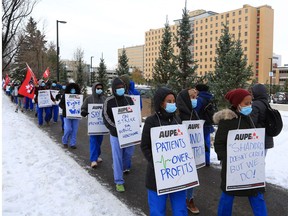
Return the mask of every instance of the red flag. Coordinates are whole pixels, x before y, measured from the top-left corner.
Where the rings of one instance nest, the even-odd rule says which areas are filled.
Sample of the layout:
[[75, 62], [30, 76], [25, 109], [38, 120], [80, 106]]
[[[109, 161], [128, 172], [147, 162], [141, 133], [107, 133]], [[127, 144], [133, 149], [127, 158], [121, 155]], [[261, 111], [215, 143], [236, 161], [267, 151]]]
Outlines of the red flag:
[[48, 78], [50, 75], [50, 71], [48, 66], [47, 68], [43, 74], [43, 78]]
[[18, 91], [18, 93], [26, 97], [33, 99], [34, 97], [35, 90], [35, 86], [37, 82], [37, 79], [30, 67], [27, 64], [27, 71], [25, 79], [20, 87]]
[[9, 83], [10, 83], [10, 79], [8, 75], [9, 74], [6, 74], [5, 81], [3, 88], [4, 90]]

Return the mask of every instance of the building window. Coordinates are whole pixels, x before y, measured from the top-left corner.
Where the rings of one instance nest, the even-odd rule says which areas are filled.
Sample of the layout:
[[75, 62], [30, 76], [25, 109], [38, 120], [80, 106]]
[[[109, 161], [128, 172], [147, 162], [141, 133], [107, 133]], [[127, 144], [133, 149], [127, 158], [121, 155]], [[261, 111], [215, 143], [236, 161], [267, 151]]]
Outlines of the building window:
[[245, 16], [245, 21], [248, 21], [248, 16]]
[[235, 16], [235, 12], [234, 13], [233, 11], [232, 16]]
[[218, 16], [216, 16], [216, 20], [218, 20]]
[[245, 12], [246, 13], [248, 13], [248, 9], [246, 7]]
[[215, 26], [218, 27], [218, 23], [216, 23]]
[[210, 20], [211, 21], [213, 21], [213, 17], [211, 15]]
[[235, 26], [233, 26], [232, 29], [232, 31], [235, 31]]
[[215, 30], [215, 34], [218, 34], [218, 30]]
[[235, 19], [233, 19], [232, 21], [233, 25], [235, 23]]
[[243, 14], [242, 13], [241, 9], [240, 11], [239, 9], [239, 15]]
[[248, 50], [247, 47], [244, 47], [244, 51], [247, 51]]
[[224, 17], [223, 13], [221, 16], [221, 19], [225, 18]]
[[248, 36], [248, 32], [245, 32], [245, 36]]
[[239, 17], [238, 22], [241, 22], [241, 18], [240, 19]]
[[213, 48], [213, 44], [210, 44], [210, 48]]

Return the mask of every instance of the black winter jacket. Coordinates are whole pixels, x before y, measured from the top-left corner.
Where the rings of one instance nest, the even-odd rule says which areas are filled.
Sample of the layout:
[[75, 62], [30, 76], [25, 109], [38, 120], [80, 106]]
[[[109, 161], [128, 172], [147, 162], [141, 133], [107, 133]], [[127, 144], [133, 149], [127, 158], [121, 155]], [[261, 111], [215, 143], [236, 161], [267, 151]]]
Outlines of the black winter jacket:
[[181, 124], [181, 122], [180, 118], [175, 115], [175, 113], [167, 113], [162, 107], [161, 109], [161, 104], [165, 98], [168, 94], [172, 94], [175, 96], [173, 92], [166, 88], [161, 88], [156, 91], [154, 98], [155, 113], [148, 117], [145, 121], [145, 122], [142, 134], [141, 145], [141, 149], [144, 156], [148, 162], [147, 166], [146, 175], [146, 187], [151, 190], [156, 191], [157, 191], [155, 174], [153, 162], [151, 143], [151, 136], [150, 132], [151, 128], [160, 126], [177, 124]]
[[[233, 108], [230, 109], [225, 109], [218, 112], [214, 114], [213, 119], [216, 124], [218, 124], [218, 128], [215, 135], [215, 139], [214, 143], [215, 151], [217, 154], [218, 160], [220, 160], [222, 165], [221, 174], [221, 190], [230, 195], [237, 196], [252, 196], [257, 195], [258, 192], [265, 192], [265, 187], [253, 189], [245, 190], [226, 191], [226, 182], [227, 160], [227, 138], [229, 130], [234, 130], [238, 128], [238, 123], [239, 125], [239, 129], [244, 129], [255, 128], [252, 119], [248, 116], [243, 115], [238, 112]], [[240, 120], [240, 125], [239, 122]]]
[[118, 96], [116, 93], [116, 87], [120, 84], [125, 84], [119, 78], [115, 78], [112, 83], [112, 91], [113, 95], [112, 95], [105, 100], [103, 107], [103, 114], [102, 112], [103, 120], [105, 125], [109, 130], [111, 135], [115, 137], [118, 137], [116, 128], [115, 121], [113, 115], [112, 108], [115, 107], [119, 107], [131, 105], [134, 105], [134, 103], [132, 99], [129, 95], [124, 94], [123, 96]]
[[[253, 109], [251, 115], [253, 121], [257, 128], [264, 128], [265, 126], [266, 114], [267, 107], [269, 103], [268, 102], [268, 95], [267, 90], [265, 86], [261, 84], [255, 84], [252, 88], [253, 99], [252, 108]], [[266, 135], [265, 136], [265, 149], [273, 148], [274, 146], [274, 142], [273, 137]]]

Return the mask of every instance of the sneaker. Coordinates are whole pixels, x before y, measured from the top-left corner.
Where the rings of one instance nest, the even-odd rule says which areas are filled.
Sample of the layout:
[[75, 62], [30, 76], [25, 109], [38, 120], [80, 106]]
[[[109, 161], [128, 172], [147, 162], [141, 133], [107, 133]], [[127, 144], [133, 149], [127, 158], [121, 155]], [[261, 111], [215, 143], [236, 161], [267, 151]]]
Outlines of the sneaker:
[[100, 163], [103, 161], [102, 158], [98, 157], [97, 162]]
[[126, 174], [130, 173], [130, 169], [126, 169], [122, 172], [125, 174]]
[[96, 161], [92, 161], [91, 164], [91, 168], [96, 168], [98, 164], [97, 163]]
[[123, 184], [116, 184], [116, 191], [121, 192], [125, 192], [125, 189]]
[[195, 206], [193, 199], [192, 198], [189, 202], [186, 198], [187, 209], [193, 214], [199, 214], [200, 213], [199, 209]]
[[69, 148], [73, 149], [77, 149], [77, 147], [76, 146], [72, 146]]
[[63, 144], [64, 149], [65, 148], [68, 148], [68, 144]]
[[15, 112], [18, 113], [18, 110], [16, 108]]

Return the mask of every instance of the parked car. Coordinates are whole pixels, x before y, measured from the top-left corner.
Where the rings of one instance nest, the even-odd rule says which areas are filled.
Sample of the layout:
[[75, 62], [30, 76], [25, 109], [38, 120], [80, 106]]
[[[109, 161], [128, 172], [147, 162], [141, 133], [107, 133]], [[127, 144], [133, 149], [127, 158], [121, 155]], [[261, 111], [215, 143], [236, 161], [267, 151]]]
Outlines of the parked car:
[[272, 98], [273, 102], [273, 103], [284, 104], [288, 104], [288, 92], [276, 92], [273, 96]]
[[135, 88], [139, 91], [142, 98], [151, 98], [152, 96], [151, 88], [146, 87], [142, 88], [144, 87], [140, 88], [142, 87], [137, 87]]

